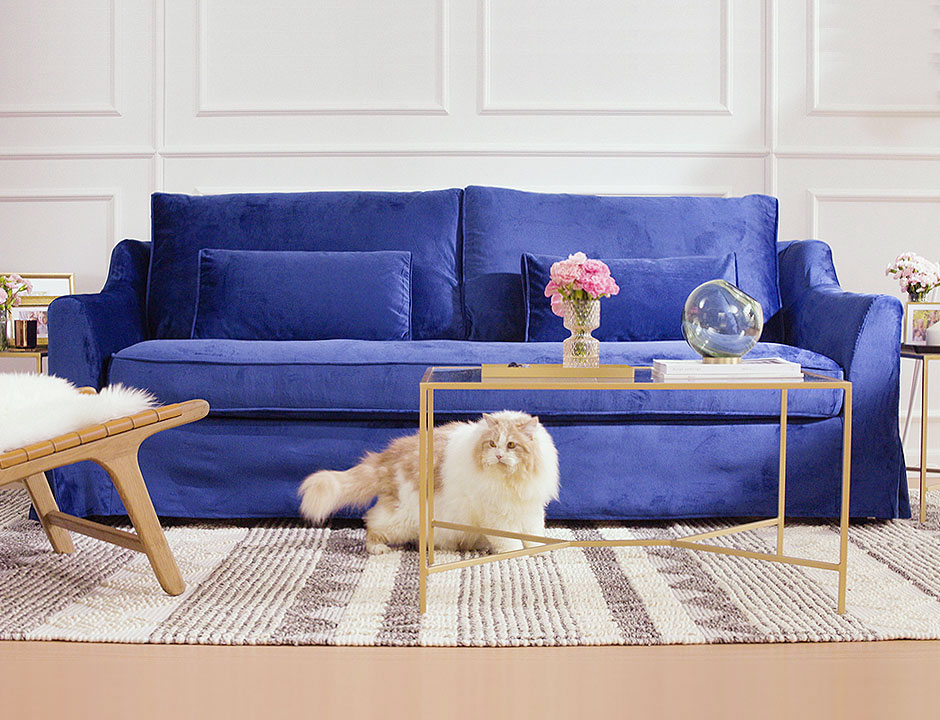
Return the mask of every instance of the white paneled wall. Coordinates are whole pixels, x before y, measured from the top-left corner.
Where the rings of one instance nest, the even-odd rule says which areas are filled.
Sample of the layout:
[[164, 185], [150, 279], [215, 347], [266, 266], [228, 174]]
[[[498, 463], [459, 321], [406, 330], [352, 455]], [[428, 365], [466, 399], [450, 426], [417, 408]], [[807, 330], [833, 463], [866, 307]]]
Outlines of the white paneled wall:
[[95, 291], [104, 281], [110, 247], [123, 237], [148, 238], [149, 194], [155, 190], [195, 193], [327, 189], [423, 189], [480, 183], [539, 190], [621, 194], [777, 195], [781, 200], [781, 238], [821, 237], [832, 245], [843, 286], [855, 291], [898, 293], [882, 269], [901, 250], [940, 257], [940, 3], [933, 0], [520, 0], [33, 0], [1, 0], [0, 5], [0, 266], [29, 271], [74, 271], [80, 291]]

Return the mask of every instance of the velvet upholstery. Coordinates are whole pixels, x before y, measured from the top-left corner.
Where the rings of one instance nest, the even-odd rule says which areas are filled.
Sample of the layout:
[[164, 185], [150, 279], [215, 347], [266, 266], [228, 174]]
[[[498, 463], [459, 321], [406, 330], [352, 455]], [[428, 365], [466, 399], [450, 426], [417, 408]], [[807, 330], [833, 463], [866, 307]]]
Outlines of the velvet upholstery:
[[106, 383], [108, 367], [113, 353], [147, 338], [144, 308], [147, 271], [151, 244], [134, 240], [123, 240], [112, 250], [108, 280], [100, 293], [66, 296], [55, 299], [49, 306], [49, 373], [68, 379], [78, 386], [102, 387]]
[[604, 197], [580, 195], [530, 193], [506, 189], [472, 186], [465, 189], [463, 218], [465, 311], [469, 325], [469, 339], [485, 341], [523, 340], [525, 336], [525, 316], [519, 258], [526, 252], [560, 256], [583, 250], [589, 257], [652, 258], [691, 256], [721, 256], [736, 252], [738, 286], [761, 303], [765, 319], [774, 315], [780, 307], [776, 253], [777, 199], [760, 195], [735, 198], [660, 197]]
[[[647, 341], [683, 339], [681, 321], [685, 301], [691, 292], [702, 283], [716, 279], [723, 279], [733, 284], [737, 282], [735, 254], [729, 253], [723, 256], [692, 256], [672, 258], [599, 258], [607, 264], [620, 289], [619, 294], [603, 299], [601, 307], [601, 326], [591, 334], [600, 341]], [[569, 335], [560, 318], [552, 312], [550, 299], [545, 296], [544, 290], [550, 279], [550, 266], [563, 257], [524, 253], [522, 257], [522, 275], [527, 341], [562, 341]]]
[[318, 340], [340, 338], [368, 340], [411, 340], [411, 253], [398, 251], [353, 252], [256, 251], [203, 249], [199, 255], [200, 266], [197, 293], [197, 310], [192, 332], [192, 338], [216, 338], [250, 340]]
[[412, 252], [412, 332], [415, 339], [465, 337], [460, 302], [460, 237], [459, 222], [461, 191], [456, 189], [424, 192], [334, 192], [197, 196], [157, 193], [152, 196], [153, 249], [149, 275], [148, 312], [150, 338], [189, 338], [195, 313], [199, 250], [206, 248], [241, 250], [357, 251], [394, 250]]
[[[477, 318], [488, 302], [496, 320], [475, 329], [478, 335], [495, 334], [507, 316], [509, 335], [520, 341], [525, 330], [519, 262], [523, 252], [561, 256], [573, 249], [563, 235], [576, 236], [578, 200], [545, 199], [544, 221], [529, 211], [543, 202], [507, 191], [470, 188], [463, 212], [475, 203], [474, 267], [461, 287], [461, 209], [449, 206], [461, 191], [403, 195], [401, 208], [386, 194], [357, 193], [331, 199], [313, 193], [306, 208], [297, 196], [247, 196], [218, 200], [169, 198], [154, 217], [154, 236], [179, 245], [181, 267], [191, 268], [193, 298], [176, 320], [194, 312], [198, 249], [221, 247], [205, 239], [218, 234], [224, 248], [272, 250], [396, 250], [413, 253], [416, 286], [421, 263], [439, 268], [412, 297], [413, 341], [320, 340], [316, 341], [156, 340], [147, 320], [146, 300], [151, 244], [125, 240], [113, 250], [109, 278], [101, 293], [57, 299], [50, 309], [50, 371], [84, 386], [122, 380], [146, 386], [166, 401], [211, 395], [212, 415], [203, 421], [159, 434], [143, 443], [139, 459], [157, 510], [162, 516], [209, 517], [296, 516], [298, 482], [314, 469], [350, 467], [366, 452], [417, 429], [417, 380], [424, 367], [437, 363], [560, 360], [560, 348], [539, 343], [462, 342], [461, 291], [467, 290], [466, 316]], [[778, 427], [768, 399], [753, 391], [741, 392], [737, 409], [716, 393], [670, 406], [663, 390], [652, 400], [627, 394], [622, 408], [542, 393], [543, 419], [558, 446], [563, 477], [560, 500], [548, 506], [550, 517], [617, 519], [770, 514], [775, 513]], [[853, 381], [852, 516], [885, 518], [910, 516], [897, 421], [901, 305], [893, 298], [844, 292], [838, 286], [828, 248], [821, 242], [779, 243], [781, 307], [770, 317], [757, 353], [779, 354]], [[772, 199], [744, 198], [737, 202], [699, 203], [680, 198], [654, 205], [585, 201], [583, 224], [591, 238], [599, 227], [597, 246], [579, 246], [599, 257], [625, 257], [616, 227], [632, 227], [648, 246], [659, 235], [654, 216], [659, 211], [667, 240], [659, 253], [637, 252], [647, 257], [736, 254], [739, 269], [764, 251], [755, 228], [771, 226]], [[841, 417], [839, 392], [811, 401], [820, 391], [790, 392], [787, 510], [793, 516], [833, 517], [839, 510]], [[100, 466], [83, 463], [55, 470], [52, 479], [61, 509], [74, 515], [121, 514], [121, 504]], [[380, 247], [353, 243], [337, 217], [356, 217], [361, 228], [386, 226], [423, 208], [427, 213]], [[693, 357], [682, 341], [635, 344], [603, 343], [602, 354], [646, 362], [656, 356]], [[435, 395], [441, 420], [458, 416], [471, 400], [456, 393]], [[700, 247], [677, 253], [687, 239], [671, 212], [686, 215], [704, 234]], [[276, 230], [293, 222], [313, 232], [316, 244], [301, 243], [301, 231], [286, 233], [297, 246], [281, 246]], [[537, 400], [521, 395], [487, 397], [498, 407], [516, 402], [529, 408]], [[721, 227], [740, 229], [742, 243], [718, 247]], [[170, 253], [150, 268], [166, 282], [175, 258]], [[504, 290], [516, 286], [516, 309], [503, 313]], [[246, 229], [264, 226], [273, 232], [258, 241]], [[374, 223], [364, 219], [372, 205], [383, 207]], [[491, 216], [481, 217], [481, 192]], [[336, 244], [325, 236], [336, 229]]]
[[[648, 520], [652, 518], [775, 515], [777, 499], [777, 456], [766, 449], [777, 446], [777, 423], [601, 422], [567, 422], [548, 419], [544, 422], [559, 450], [561, 476], [560, 499], [547, 507], [549, 518]], [[297, 515], [297, 488], [303, 476], [318, 469], [345, 469], [355, 464], [365, 451], [383, 449], [392, 438], [415, 433], [417, 415], [392, 421], [331, 419], [311, 420], [212, 417], [150, 437], [141, 447], [140, 461], [156, 511], [162, 517], [292, 517]], [[790, 516], [838, 516], [838, 495], [840, 419], [792, 423], [788, 427], [788, 460], [787, 511]], [[55, 489], [60, 507], [81, 508], [84, 514], [123, 515], [121, 502], [99, 467], [85, 463], [55, 470]], [[852, 495], [852, 515], [873, 515], [871, 499], [860, 493]], [[348, 507], [341, 515], [359, 517], [363, 511]]]
[[899, 299], [884, 295], [852, 293], [842, 290], [838, 283], [829, 246], [819, 240], [781, 243], [780, 260], [784, 306], [782, 314], [786, 342], [806, 349], [824, 352], [844, 369], [846, 378], [853, 383], [853, 493], [875, 496], [897, 508], [902, 517], [909, 517], [909, 502], [904, 458], [897, 425], [899, 401], [900, 343], [903, 307]]
[[[228, 414], [273, 417], [359, 417], [384, 419], [414, 414], [418, 383], [427, 367], [502, 362], [548, 363], [561, 361], [559, 343], [480, 343], [469, 341], [372, 342], [352, 340], [282, 342], [217, 340], [161, 341], [143, 342], [115, 354], [109, 380], [132, 386], [154, 388], [162, 402], [170, 403], [197, 396], [209, 401], [212, 415]], [[541, 416], [571, 419], [606, 416], [610, 418], [679, 417], [778, 417], [780, 392], [769, 390], [740, 391], [711, 391], [541, 392], [510, 390], [506, 391], [439, 391], [435, 403], [436, 412], [466, 414], [501, 408], [524, 410]], [[691, 358], [698, 357], [683, 340], [645, 343], [602, 343], [601, 350], [605, 362], [649, 366], [654, 358]], [[789, 410], [792, 417], [831, 417], [841, 412], [841, 391], [816, 389], [790, 392]], [[818, 372], [841, 377], [840, 367], [823, 355], [781, 345], [758, 344], [750, 356], [782, 356]]]

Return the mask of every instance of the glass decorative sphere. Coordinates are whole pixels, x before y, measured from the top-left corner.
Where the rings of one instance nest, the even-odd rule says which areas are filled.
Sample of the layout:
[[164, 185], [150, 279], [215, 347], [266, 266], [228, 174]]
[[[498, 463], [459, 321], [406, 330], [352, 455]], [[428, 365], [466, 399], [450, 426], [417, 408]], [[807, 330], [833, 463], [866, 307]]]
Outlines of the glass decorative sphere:
[[763, 328], [763, 317], [761, 305], [758, 301], [727, 281], [718, 279], [706, 282], [694, 289], [687, 299], [683, 310], [682, 325], [683, 333], [689, 345], [707, 361], [734, 362], [753, 348], [760, 336]]

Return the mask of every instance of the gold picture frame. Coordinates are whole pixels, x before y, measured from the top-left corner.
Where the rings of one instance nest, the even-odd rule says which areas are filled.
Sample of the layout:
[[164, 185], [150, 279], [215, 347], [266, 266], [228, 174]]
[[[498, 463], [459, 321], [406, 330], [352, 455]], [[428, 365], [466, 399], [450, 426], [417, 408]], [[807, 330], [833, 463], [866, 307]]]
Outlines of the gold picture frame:
[[[31, 273], [23, 272], [18, 274], [23, 278], [30, 281], [34, 288], [31, 294], [21, 296], [20, 305], [11, 309], [11, 319], [28, 319], [34, 316], [38, 321], [37, 347], [42, 348], [48, 347], [48, 336], [47, 313], [49, 304], [58, 297], [74, 294], [74, 273]], [[10, 330], [13, 323], [8, 323], [7, 327], [3, 329], [8, 334], [8, 339], [11, 343]], [[13, 272], [2, 272], [0, 274], [9, 275]]]
[[48, 305], [58, 297], [74, 294], [74, 273], [19, 273], [21, 277], [30, 281], [34, 285], [33, 293], [22, 297], [21, 305]]

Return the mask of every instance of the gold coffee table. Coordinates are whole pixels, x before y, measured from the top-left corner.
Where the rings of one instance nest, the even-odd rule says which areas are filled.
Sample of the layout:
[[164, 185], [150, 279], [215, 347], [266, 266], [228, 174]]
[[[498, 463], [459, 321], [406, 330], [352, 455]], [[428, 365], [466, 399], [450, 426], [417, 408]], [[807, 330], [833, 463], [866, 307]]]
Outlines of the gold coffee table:
[[[420, 382], [419, 456], [419, 610], [425, 613], [428, 575], [521, 556], [572, 547], [670, 546], [836, 571], [839, 575], [837, 613], [845, 613], [851, 454], [852, 386], [850, 382], [804, 371], [804, 382], [652, 382], [650, 367], [627, 368], [630, 372], [618, 373], [615, 366], [601, 366], [606, 376], [565, 377], [561, 366], [526, 367], [515, 376], [498, 370], [507, 366], [430, 367]], [[437, 520], [434, 515], [434, 396], [436, 391], [459, 390], [501, 390], [505, 389], [548, 390], [572, 389], [615, 391], [619, 390], [648, 391], [735, 389], [770, 389], [780, 391], [779, 427], [778, 512], [774, 517], [675, 539], [586, 540], [567, 540], [523, 534], [492, 528], [484, 528]], [[828, 562], [784, 555], [784, 544], [788, 392], [793, 391], [835, 389], [843, 391], [842, 419], [843, 426], [839, 562]], [[434, 531], [438, 528], [519, 539], [539, 546], [446, 563], [435, 563]], [[777, 526], [776, 553], [765, 553], [707, 544], [701, 541], [768, 526]]]

